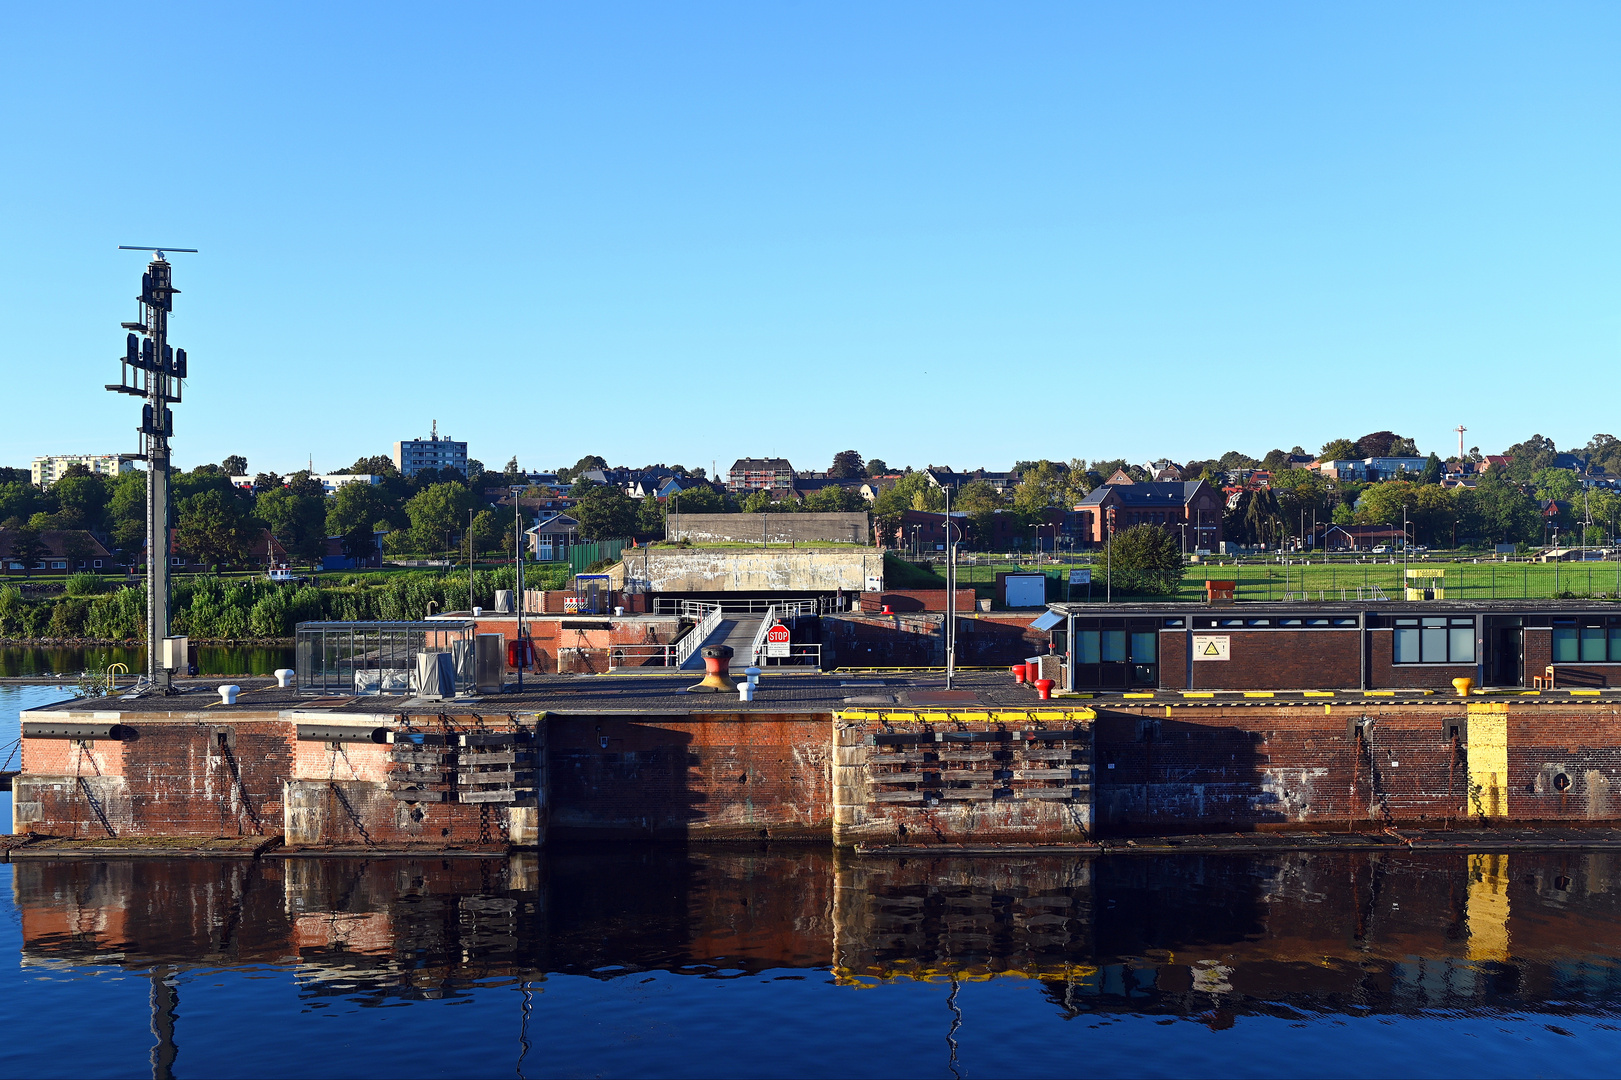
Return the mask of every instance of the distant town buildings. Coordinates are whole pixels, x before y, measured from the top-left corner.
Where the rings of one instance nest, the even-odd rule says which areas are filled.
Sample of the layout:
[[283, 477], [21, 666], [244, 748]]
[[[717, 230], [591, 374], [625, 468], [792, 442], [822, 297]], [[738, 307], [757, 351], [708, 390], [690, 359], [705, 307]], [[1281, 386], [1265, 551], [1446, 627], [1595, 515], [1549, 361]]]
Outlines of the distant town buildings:
[[85, 454], [35, 456], [32, 463], [32, 483], [43, 490], [48, 488], [64, 475], [70, 466], [83, 465], [93, 473], [115, 477], [134, 468], [131, 455], [121, 454], [89, 455]]
[[394, 446], [393, 461], [398, 472], [405, 477], [413, 477], [425, 469], [443, 470], [452, 469], [466, 475], [468, 461], [467, 443], [438, 436], [435, 420], [430, 438], [396, 442]]
[[[381, 484], [384, 477], [367, 474], [312, 474], [310, 478], [322, 484], [324, 495], [331, 496], [340, 488], [351, 483], [362, 483], [374, 486]], [[232, 485], [246, 489], [253, 487], [255, 476], [244, 474], [231, 476]]]

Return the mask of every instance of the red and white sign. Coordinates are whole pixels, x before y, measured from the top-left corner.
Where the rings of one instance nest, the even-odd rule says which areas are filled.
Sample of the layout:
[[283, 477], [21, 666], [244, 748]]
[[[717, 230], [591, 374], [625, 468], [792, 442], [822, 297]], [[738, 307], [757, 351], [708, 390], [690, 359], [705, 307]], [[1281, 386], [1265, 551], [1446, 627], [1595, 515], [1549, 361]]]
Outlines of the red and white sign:
[[766, 638], [765, 656], [770, 657], [788, 657], [790, 653], [790, 633], [786, 625], [777, 622], [768, 630]]

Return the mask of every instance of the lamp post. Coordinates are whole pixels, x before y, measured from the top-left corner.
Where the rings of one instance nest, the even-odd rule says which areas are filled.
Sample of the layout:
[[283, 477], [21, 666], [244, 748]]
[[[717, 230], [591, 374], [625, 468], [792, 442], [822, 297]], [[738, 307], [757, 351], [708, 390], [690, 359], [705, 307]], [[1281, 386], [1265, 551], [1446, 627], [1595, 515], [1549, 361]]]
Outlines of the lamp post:
[[521, 493], [524, 488], [514, 485], [510, 490], [514, 497], [515, 545], [514, 549], [515, 569], [514, 585], [516, 596], [516, 610], [517, 614], [516, 629], [517, 641], [521, 643], [517, 676], [517, 689], [521, 694], [523, 687], [523, 672], [529, 659], [524, 627], [524, 591], [522, 550], [523, 544], [523, 531], [521, 527]]

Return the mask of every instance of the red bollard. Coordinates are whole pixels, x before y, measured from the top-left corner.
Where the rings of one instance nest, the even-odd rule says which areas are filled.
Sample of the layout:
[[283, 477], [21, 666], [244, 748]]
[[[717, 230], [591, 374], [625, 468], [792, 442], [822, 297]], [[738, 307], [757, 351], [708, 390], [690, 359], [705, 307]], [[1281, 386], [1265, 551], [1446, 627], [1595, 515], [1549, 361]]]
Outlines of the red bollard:
[[1054, 680], [1044, 678], [1036, 681], [1036, 687], [1041, 700], [1050, 700], [1052, 690], [1055, 684]]
[[1012, 665], [1010, 669], [1017, 684], [1021, 684], [1025, 682], [1026, 670], [1026, 665], [1021, 664]]

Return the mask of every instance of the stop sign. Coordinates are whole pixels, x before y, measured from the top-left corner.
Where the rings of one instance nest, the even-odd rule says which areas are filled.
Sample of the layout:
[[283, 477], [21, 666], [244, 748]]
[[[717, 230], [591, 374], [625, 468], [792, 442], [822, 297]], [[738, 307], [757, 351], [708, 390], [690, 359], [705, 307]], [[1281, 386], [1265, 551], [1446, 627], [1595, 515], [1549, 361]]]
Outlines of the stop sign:
[[790, 636], [788, 628], [784, 624], [778, 623], [770, 627], [767, 633], [765, 655], [769, 657], [783, 658], [790, 655]]

